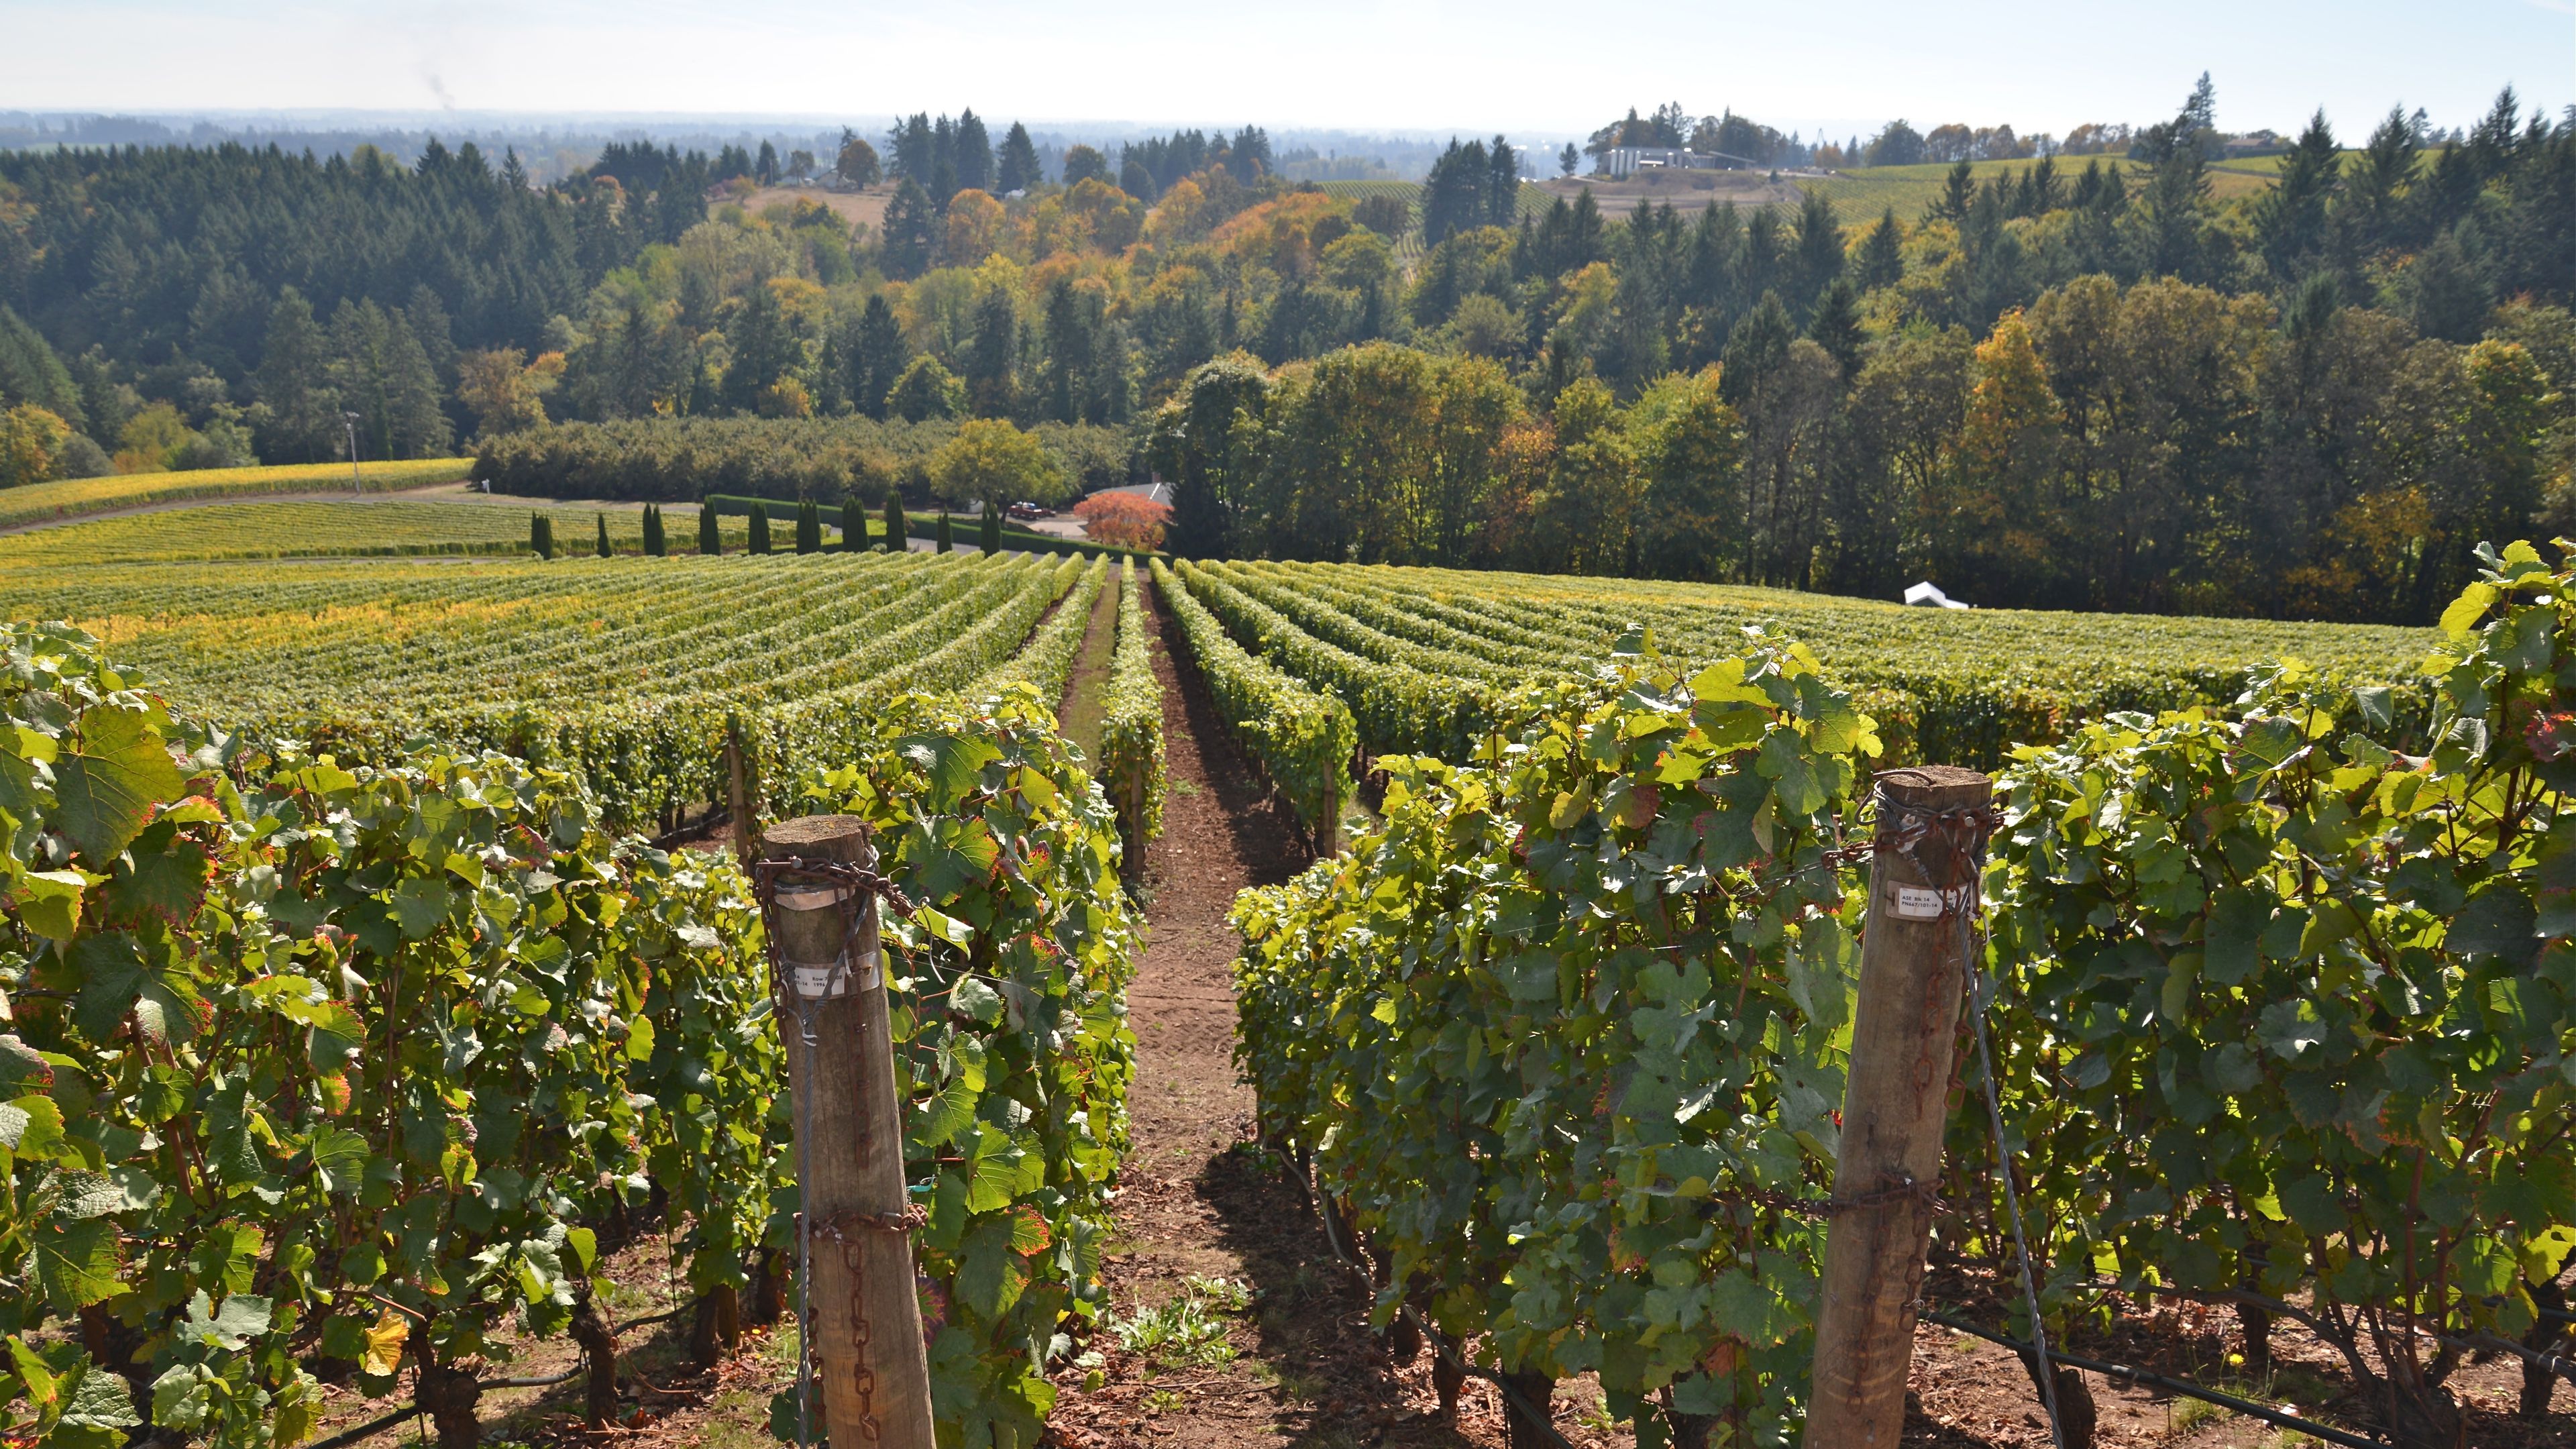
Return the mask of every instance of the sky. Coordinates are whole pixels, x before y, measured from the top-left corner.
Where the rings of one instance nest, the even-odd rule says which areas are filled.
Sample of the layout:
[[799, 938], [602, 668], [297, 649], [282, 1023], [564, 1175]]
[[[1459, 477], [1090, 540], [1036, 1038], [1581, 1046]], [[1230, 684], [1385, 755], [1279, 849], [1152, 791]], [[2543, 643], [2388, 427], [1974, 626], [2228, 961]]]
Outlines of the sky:
[[2152, 7], [2010, 0], [1933, 5], [1856, 0], [1818, 6], [1709, 0], [1685, 7], [1588, 6], [1530, 0], [1311, 0], [1255, 7], [1193, 0], [982, 0], [974, 6], [870, 0], [778, 0], [749, 6], [670, 0], [533, 0], [318, 4], [281, 0], [0, 0], [0, 110], [259, 111], [304, 109], [829, 117], [975, 108], [999, 120], [1583, 134], [1626, 110], [1676, 99], [1695, 114], [1731, 108], [1783, 129], [1838, 136], [1902, 117], [1923, 128], [1950, 120], [2060, 134], [2085, 121], [2150, 122], [2172, 114], [2202, 69], [2213, 73], [2221, 129], [2293, 128], [2319, 105], [2351, 140], [2399, 101], [2444, 127], [2472, 122], [2505, 83], [2552, 112], [2576, 99], [2576, 0], [2169, 0]]

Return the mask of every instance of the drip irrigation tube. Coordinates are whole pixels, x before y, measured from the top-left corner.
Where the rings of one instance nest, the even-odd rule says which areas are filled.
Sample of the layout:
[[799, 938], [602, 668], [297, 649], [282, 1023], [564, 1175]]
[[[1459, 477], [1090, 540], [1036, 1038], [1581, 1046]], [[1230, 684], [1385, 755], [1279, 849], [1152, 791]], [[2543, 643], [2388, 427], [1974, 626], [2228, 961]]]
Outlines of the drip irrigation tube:
[[300, 1449], [339, 1449], [358, 1442], [400, 1422], [423, 1412], [414, 1404], [402, 1407], [374, 1420], [323, 1439], [306, 1444]]
[[[2293, 1415], [2273, 1407], [2135, 1367], [2110, 1363], [2050, 1349], [2046, 1354], [2050, 1360], [2118, 1380], [2160, 1389], [2207, 1402], [2280, 1427], [2297, 1430], [2329, 1443], [2360, 1449], [2390, 1449], [2385, 1441], [2358, 1435]], [[1926, 1312], [1923, 1319], [2015, 1350], [2024, 1355], [2031, 1353], [2031, 1345], [1944, 1313]]]
[[[344, 1449], [402, 1421], [426, 1412], [415, 1402], [389, 1412], [383, 1416], [325, 1438], [302, 1445], [299, 1449]], [[586, 1351], [563, 1373], [551, 1376], [477, 1381], [479, 1389], [543, 1388], [560, 1385], [583, 1375], [590, 1365]], [[658, 1314], [628, 1322], [613, 1329], [612, 1334], [620, 1334], [677, 1318], [691, 1309], [695, 1300], [689, 1304]]]

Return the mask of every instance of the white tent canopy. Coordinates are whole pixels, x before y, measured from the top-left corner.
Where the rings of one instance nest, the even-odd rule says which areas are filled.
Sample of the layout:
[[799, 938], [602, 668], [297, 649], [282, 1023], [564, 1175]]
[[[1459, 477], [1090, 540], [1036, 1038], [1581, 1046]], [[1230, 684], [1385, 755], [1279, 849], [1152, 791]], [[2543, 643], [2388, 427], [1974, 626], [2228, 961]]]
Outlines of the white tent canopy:
[[1950, 609], [1967, 609], [1973, 607], [1966, 602], [1950, 599], [1935, 585], [1927, 580], [1908, 587], [1903, 594], [1904, 603], [1911, 606], [1936, 607]]

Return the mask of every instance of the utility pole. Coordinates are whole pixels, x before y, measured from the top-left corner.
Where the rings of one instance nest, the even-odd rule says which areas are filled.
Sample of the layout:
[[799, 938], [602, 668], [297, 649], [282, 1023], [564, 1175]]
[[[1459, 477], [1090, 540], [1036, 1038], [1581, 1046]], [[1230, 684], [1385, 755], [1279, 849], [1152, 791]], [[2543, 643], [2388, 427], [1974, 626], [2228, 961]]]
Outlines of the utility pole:
[[361, 415], [354, 411], [344, 411], [344, 418], [349, 456], [352, 467], [353, 495], [363, 495], [363, 485], [360, 476], [356, 449], [355, 426]]

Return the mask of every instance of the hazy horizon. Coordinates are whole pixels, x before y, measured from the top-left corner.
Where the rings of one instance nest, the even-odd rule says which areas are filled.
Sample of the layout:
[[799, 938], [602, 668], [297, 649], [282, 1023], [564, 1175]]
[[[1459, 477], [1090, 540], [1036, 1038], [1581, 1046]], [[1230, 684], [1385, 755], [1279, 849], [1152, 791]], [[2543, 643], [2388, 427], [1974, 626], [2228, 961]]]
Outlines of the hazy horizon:
[[2212, 72], [2223, 130], [2291, 129], [2321, 106], [2342, 134], [2356, 139], [2393, 104], [2424, 108], [2438, 128], [2470, 124], [2509, 83], [2531, 108], [2554, 112], [2576, 98], [2576, 0], [2465, 0], [2432, 19], [2421, 5], [2301, 3], [2260, 8], [2182, 0], [2147, 29], [2129, 17], [2015, 0], [1980, 6], [1974, 26], [1861, 0], [1817, 21], [1750, 6], [1718, 6], [1698, 15], [1567, 28], [1563, 9], [1510, 0], [1468, 14], [1441, 5], [1391, 8], [1324, 0], [1283, 26], [1262, 12], [1209, 13], [1155, 0], [1071, 10], [1003, 0], [966, 23], [889, 6], [788, 0], [730, 16], [667, 0], [252, 5], [248, 0], [92, 0], [79, 6], [0, 0], [0, 22], [17, 40], [0, 66], [5, 109], [36, 114], [379, 119], [382, 124], [833, 124], [960, 108], [1066, 131], [1252, 124], [1363, 135], [1582, 135], [1626, 110], [1678, 100], [1696, 114], [1732, 108], [1782, 130], [1841, 137], [1901, 117], [1921, 127], [1952, 121], [2061, 135], [2084, 121], [2144, 123], [2171, 115], [2201, 70]]

